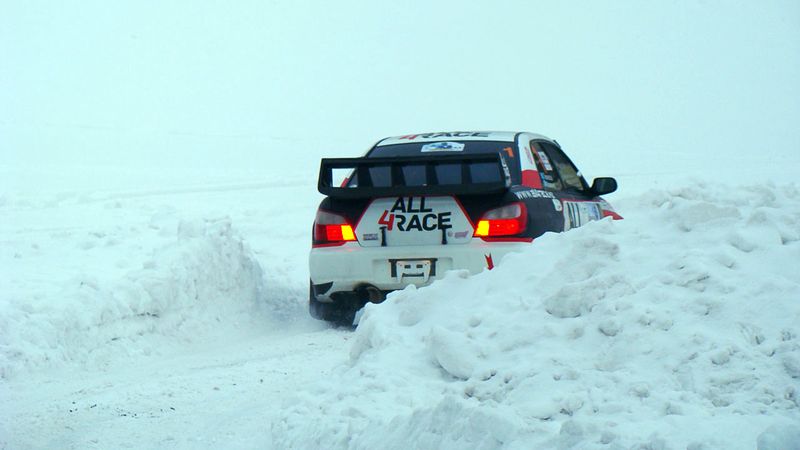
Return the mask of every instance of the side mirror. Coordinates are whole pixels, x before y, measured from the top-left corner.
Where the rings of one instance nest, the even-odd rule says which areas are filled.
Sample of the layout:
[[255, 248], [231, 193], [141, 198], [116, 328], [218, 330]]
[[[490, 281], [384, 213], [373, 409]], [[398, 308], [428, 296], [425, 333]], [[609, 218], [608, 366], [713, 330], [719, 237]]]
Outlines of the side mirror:
[[617, 190], [617, 183], [615, 179], [610, 177], [602, 177], [594, 179], [591, 187], [591, 191], [596, 195], [603, 195], [611, 193]]

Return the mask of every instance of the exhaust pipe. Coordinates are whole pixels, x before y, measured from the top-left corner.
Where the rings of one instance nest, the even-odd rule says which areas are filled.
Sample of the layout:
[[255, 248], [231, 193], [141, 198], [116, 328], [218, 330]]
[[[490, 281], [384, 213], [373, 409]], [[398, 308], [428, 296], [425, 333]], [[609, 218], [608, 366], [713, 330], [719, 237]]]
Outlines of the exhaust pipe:
[[359, 288], [358, 291], [362, 298], [366, 298], [368, 302], [374, 303], [378, 303], [382, 302], [385, 298], [381, 290], [376, 287], [372, 285], [366, 285]]

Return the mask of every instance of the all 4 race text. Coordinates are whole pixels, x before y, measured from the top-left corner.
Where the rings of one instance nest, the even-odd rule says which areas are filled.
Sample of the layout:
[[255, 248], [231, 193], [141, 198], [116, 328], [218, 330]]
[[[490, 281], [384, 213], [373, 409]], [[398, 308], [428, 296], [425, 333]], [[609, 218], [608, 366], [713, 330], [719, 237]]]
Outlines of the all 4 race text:
[[413, 231], [425, 231], [444, 230], [452, 228], [451, 221], [452, 211], [434, 213], [432, 208], [426, 208], [425, 197], [400, 197], [395, 202], [391, 209], [384, 211], [377, 223], [386, 227], [387, 231], [391, 231], [396, 227], [397, 230], [402, 232]]

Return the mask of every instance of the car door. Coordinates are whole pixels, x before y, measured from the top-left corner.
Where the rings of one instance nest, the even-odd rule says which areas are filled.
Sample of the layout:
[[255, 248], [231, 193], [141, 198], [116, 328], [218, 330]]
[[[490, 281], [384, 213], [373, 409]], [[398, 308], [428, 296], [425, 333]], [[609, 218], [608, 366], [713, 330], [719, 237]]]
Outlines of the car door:
[[544, 188], [551, 191], [561, 203], [564, 221], [564, 231], [577, 227], [594, 220], [600, 220], [603, 216], [600, 199], [593, 194], [585, 180], [577, 168], [558, 146], [550, 142], [541, 140], [531, 143], [536, 150], [537, 164], [540, 168]]

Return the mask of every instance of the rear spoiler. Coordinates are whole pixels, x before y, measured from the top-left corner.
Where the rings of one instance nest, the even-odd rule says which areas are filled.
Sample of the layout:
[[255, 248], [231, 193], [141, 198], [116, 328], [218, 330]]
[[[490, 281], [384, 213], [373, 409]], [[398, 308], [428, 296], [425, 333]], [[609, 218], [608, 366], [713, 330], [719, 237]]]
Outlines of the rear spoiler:
[[[319, 192], [329, 197], [347, 199], [354, 198], [385, 197], [411, 195], [475, 195], [501, 193], [507, 191], [512, 184], [508, 165], [500, 153], [490, 154], [415, 156], [408, 157], [352, 158], [325, 158], [321, 160], [318, 187]], [[334, 169], [351, 169], [350, 177], [355, 176], [357, 183], [352, 186], [333, 186], [333, 173]], [[440, 166], [458, 166], [454, 172], [451, 168], [448, 174], [448, 180], [440, 180]], [[409, 184], [406, 179], [406, 172], [408, 167], [415, 167], [416, 179]], [[474, 181], [474, 174], [480, 169], [480, 181]]]

